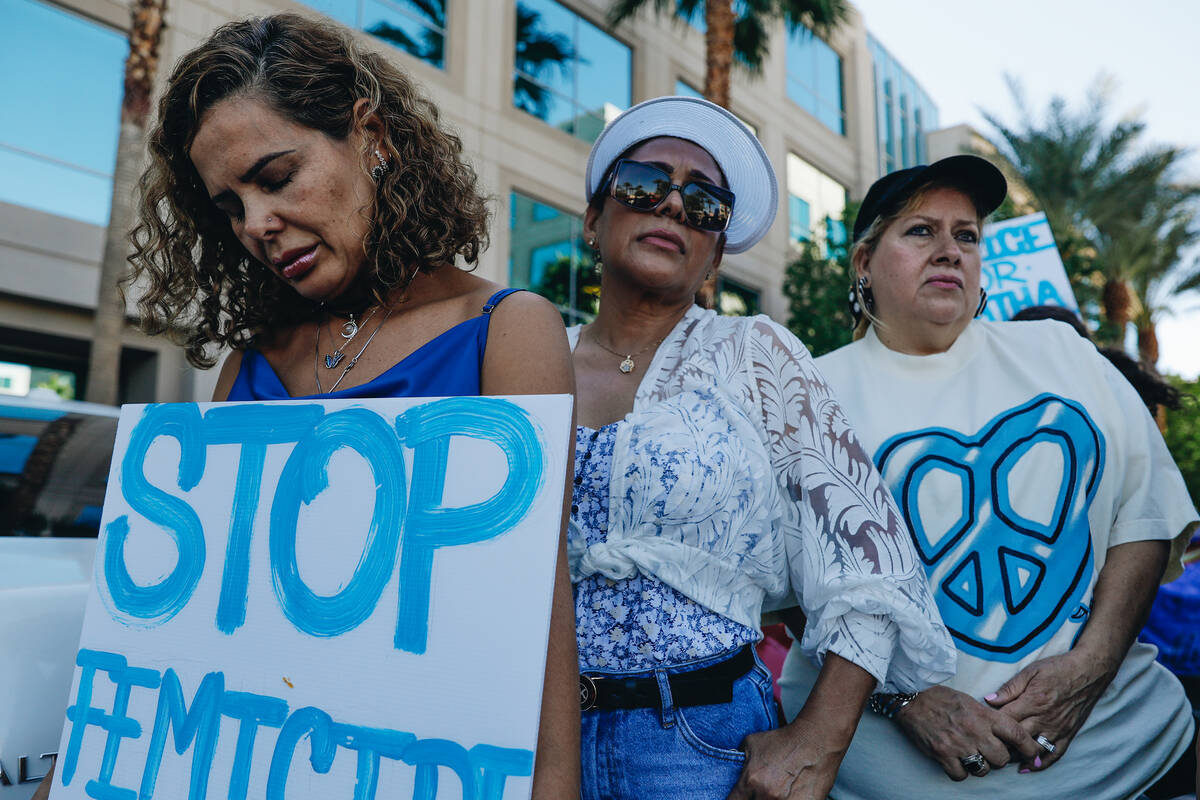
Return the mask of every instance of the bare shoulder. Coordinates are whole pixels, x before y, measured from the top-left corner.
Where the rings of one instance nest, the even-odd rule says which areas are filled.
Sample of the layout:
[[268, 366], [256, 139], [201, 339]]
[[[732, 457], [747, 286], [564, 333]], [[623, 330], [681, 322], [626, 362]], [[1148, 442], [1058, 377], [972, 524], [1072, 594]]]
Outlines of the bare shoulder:
[[553, 304], [532, 292], [522, 291], [507, 295], [492, 311], [483, 371], [483, 390], [485, 394], [515, 394], [574, 393], [574, 378], [570, 350], [561, 316]]
[[232, 350], [226, 357], [220, 369], [213, 396], [213, 401], [223, 401], [227, 399], [239, 372], [244, 352], [240, 350]]

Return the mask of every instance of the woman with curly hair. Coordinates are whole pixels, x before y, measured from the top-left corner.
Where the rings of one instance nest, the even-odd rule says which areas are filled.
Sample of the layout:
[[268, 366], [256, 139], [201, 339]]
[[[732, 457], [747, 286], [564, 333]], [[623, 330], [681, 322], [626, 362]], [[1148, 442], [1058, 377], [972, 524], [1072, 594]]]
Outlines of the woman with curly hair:
[[[331, 24], [288, 13], [226, 24], [178, 62], [164, 89], [141, 188], [140, 221], [133, 232], [132, 281], [144, 289], [137, 304], [146, 331], [181, 336], [192, 365], [211, 368], [220, 349], [230, 348], [217, 383], [214, 400], [259, 400], [573, 393], [573, 377], [565, 330], [553, 305], [531, 293], [509, 291], [456, 266], [475, 263], [487, 240], [487, 210], [458, 137], [441, 127], [437, 109], [394, 64], [356, 45], [349, 33]], [[533, 796], [555, 799], [578, 795], [579, 716], [572, 604], [564, 547], [560, 542]]]

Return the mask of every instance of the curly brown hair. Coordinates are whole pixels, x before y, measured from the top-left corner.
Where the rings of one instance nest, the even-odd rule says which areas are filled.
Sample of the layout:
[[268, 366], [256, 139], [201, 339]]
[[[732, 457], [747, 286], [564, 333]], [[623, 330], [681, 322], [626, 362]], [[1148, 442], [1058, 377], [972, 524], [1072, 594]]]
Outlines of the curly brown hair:
[[[416, 273], [454, 264], [457, 257], [474, 264], [487, 244], [488, 209], [473, 169], [463, 161], [461, 139], [441, 126], [437, 107], [423, 95], [404, 72], [381, 55], [363, 50], [341, 26], [292, 14], [279, 14], [225, 24], [177, 63], [159, 103], [158, 121], [149, 138], [150, 162], [139, 183], [138, 222], [131, 233], [133, 270], [126, 282], [145, 290], [136, 301], [143, 331], [153, 334], [167, 333], [180, 339], [190, 363], [204, 369], [216, 364], [214, 347], [252, 348], [279, 330], [312, 317], [318, 308], [248, 254], [233, 233], [226, 217], [214, 206], [188, 154], [205, 113], [224, 98], [252, 95], [286, 118], [342, 141], [355, 129], [355, 101], [366, 98], [366, 114], [376, 114], [384, 126], [383, 148], [392, 166], [378, 185], [365, 241], [367, 290], [380, 302], [407, 286]], [[365, 171], [374, 160], [366, 145], [360, 155]]]

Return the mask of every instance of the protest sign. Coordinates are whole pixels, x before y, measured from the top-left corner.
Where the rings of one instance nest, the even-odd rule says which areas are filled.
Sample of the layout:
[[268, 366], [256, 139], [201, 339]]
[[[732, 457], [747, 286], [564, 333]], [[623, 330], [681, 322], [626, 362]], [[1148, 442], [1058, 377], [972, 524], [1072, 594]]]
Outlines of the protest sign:
[[1044, 212], [985, 225], [983, 229], [982, 272], [982, 287], [988, 294], [988, 303], [982, 317], [992, 320], [1007, 320], [1023, 308], [1039, 305], [1056, 305], [1078, 312], [1078, 307]]
[[527, 798], [530, 794], [571, 421], [570, 396], [128, 405], [121, 414], [94, 572], [54, 780], [53, 799], [318, 798]]

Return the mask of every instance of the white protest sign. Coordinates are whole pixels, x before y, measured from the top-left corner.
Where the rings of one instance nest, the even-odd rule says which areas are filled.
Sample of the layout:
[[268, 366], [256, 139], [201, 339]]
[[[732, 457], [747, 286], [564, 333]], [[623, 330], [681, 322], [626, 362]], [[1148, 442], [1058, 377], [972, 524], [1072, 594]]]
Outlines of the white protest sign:
[[91, 588], [51, 797], [113, 800], [371, 798], [529, 798], [572, 417], [569, 395], [125, 406], [120, 419]]
[[988, 303], [982, 317], [992, 320], [1007, 320], [1023, 308], [1039, 305], [1055, 305], [1078, 312], [1078, 307], [1044, 212], [985, 225], [983, 229], [982, 274], [982, 287], [988, 294]]

